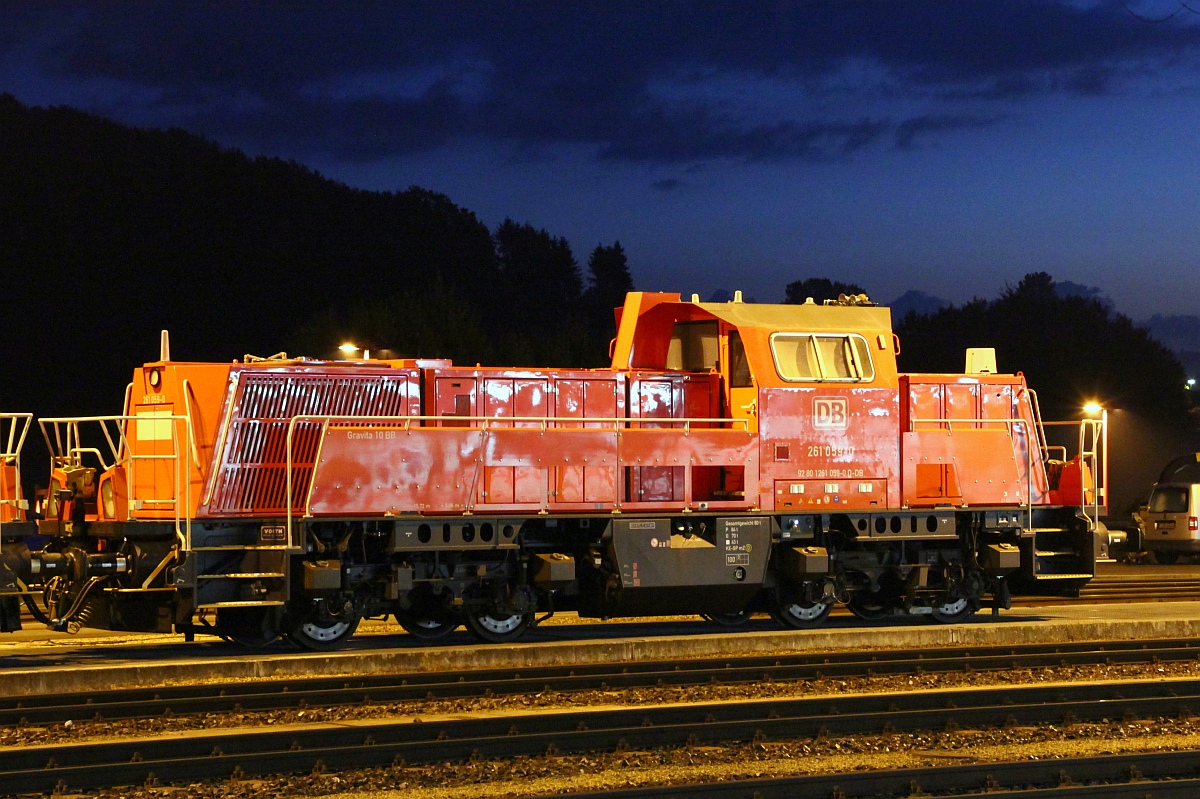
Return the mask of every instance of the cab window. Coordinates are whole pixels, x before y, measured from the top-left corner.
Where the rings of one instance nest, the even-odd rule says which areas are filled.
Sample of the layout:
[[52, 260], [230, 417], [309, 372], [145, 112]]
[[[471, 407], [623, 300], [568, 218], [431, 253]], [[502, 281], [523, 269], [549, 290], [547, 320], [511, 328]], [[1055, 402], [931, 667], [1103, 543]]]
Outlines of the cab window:
[[728, 348], [730, 367], [730, 386], [734, 388], [752, 387], [753, 383], [744, 345], [738, 331], [730, 331], [728, 339]]
[[775, 333], [770, 340], [772, 353], [779, 376], [787, 382], [816, 382], [829, 381], [852, 382], [868, 382], [874, 379], [874, 370], [866, 340], [858, 334]]
[[719, 366], [718, 343], [718, 322], [712, 321], [675, 322], [668, 350], [666, 369], [675, 371], [706, 372]]

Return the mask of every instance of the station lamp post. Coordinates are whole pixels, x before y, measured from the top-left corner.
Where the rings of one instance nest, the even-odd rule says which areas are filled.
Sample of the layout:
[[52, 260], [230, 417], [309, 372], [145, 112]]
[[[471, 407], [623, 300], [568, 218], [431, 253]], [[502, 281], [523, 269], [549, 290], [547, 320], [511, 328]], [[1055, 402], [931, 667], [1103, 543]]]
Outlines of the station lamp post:
[[338, 347], [339, 352], [343, 355], [343, 358], [348, 360], [353, 358], [355, 354], [361, 351], [363, 360], [370, 360], [370, 350], [360, 348], [352, 342], [345, 342]]
[[[1100, 461], [1102, 473], [1096, 476], [1098, 480], [1098, 495], [1102, 501], [1101, 504], [1107, 507], [1108, 499], [1107, 495], [1108, 479], [1107, 467], [1108, 455], [1108, 409], [1095, 400], [1090, 400], [1082, 407], [1086, 416], [1099, 419], [1099, 450], [1098, 454], [1102, 456]], [[1084, 443], [1083, 431], [1081, 429], [1080, 444], [1081, 455]]]

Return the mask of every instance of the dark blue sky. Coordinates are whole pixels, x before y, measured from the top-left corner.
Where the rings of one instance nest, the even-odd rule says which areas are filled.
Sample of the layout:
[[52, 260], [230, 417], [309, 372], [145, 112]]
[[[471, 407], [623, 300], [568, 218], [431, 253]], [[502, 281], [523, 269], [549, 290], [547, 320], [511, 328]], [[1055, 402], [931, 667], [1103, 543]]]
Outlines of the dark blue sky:
[[1105, 290], [1121, 311], [1141, 320], [1155, 313], [1195, 313], [1200, 303], [1200, 8], [1173, 0], [915, 2], [555, 2], [6, 4], [0, 14], [0, 89], [31, 105], [71, 105], [141, 127], [177, 126], [250, 153], [294, 158], [336, 179], [370, 189], [401, 189], [413, 184], [444, 193], [494, 227], [505, 215], [567, 237], [581, 262], [597, 243], [623, 242], [639, 288], [699, 292], [741, 288], [761, 301], [779, 301], [786, 282], [813, 275], [860, 283], [885, 302], [911, 287], [955, 301], [995, 294], [1030, 270]]

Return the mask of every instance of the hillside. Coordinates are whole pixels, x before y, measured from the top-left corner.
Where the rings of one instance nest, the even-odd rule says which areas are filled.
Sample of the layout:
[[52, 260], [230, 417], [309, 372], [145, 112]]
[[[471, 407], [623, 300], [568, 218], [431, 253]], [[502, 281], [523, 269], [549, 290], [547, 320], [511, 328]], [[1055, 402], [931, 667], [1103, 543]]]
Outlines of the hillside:
[[265, 158], [253, 159], [181, 131], [141, 131], [66, 108], [30, 109], [6, 94], [0, 98], [0, 252], [6, 334], [0, 337], [0, 352], [10, 376], [0, 386], [3, 407], [52, 414], [116, 412], [133, 363], [157, 357], [159, 329], [170, 329], [176, 359], [222, 360], [295, 348], [295, 333], [321, 311], [350, 308], [404, 290], [417, 297], [436, 284], [441, 296], [487, 320], [500, 266], [488, 227], [441, 195], [415, 188], [393, 193], [367, 192], [340, 185], [298, 164]]

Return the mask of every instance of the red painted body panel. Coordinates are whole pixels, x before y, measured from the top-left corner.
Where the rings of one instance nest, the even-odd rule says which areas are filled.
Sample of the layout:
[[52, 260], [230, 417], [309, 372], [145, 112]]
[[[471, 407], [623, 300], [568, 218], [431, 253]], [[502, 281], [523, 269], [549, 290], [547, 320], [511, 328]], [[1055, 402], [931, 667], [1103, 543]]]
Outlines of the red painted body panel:
[[420, 411], [419, 371], [364, 364], [353, 367], [333, 365], [300, 365], [232, 368], [213, 459], [197, 516], [201, 518], [276, 516], [287, 513], [287, 439], [289, 424], [292, 428], [292, 507], [299, 507], [306, 492], [320, 438], [321, 421], [307, 417], [359, 415], [376, 416], [418, 415]]
[[[876, 510], [899, 507], [898, 399], [895, 388], [860, 388], [823, 386], [810, 388], [764, 389], [759, 393], [762, 398], [761, 428], [763, 437], [763, 486], [766, 491], [774, 490], [773, 498], [763, 497], [763, 506], [780, 511], [804, 509], [828, 512], [844, 510]], [[790, 487], [799, 481], [806, 487], [799, 493]]]
[[[693, 509], [872, 512], [909, 507], [1022, 504], [1047, 502], [1046, 477], [1039, 448], [1029, 449], [1034, 417], [1021, 376], [899, 375], [885, 308], [754, 306], [679, 302], [675, 295], [630, 295], [610, 370], [467, 368], [431, 361], [233, 366], [199, 517], [276, 516], [288, 512], [286, 429], [293, 427], [291, 510], [302, 515], [360, 517], [407, 513], [647, 511]], [[773, 359], [772, 336], [776, 331], [852, 333], [864, 344], [872, 366], [867, 380], [807, 381], [781, 378]], [[679, 357], [672, 330], [697, 323], [719, 340], [704, 346], [708, 371], [667, 369], [667, 360]], [[733, 331], [737, 331], [752, 382], [731, 382]], [[388, 417], [368, 423], [354, 416]]]
[[[315, 516], [385, 515], [416, 511], [429, 513], [647, 510], [705, 508], [747, 509], [754, 498], [724, 496], [711, 490], [703, 479], [719, 468], [744, 469], [748, 488], [757, 486], [757, 437], [742, 431], [711, 429], [668, 429], [472, 428], [409, 427], [397, 426], [335, 426], [324, 432], [306, 513]], [[661, 491], [648, 497], [627, 494], [619, 475], [648, 467], [679, 474], [680, 495], [665, 498]], [[529, 500], [493, 495], [483, 478], [487, 472], [504, 468], [527, 470]], [[590, 479], [579, 481], [580, 470]]]
[[1046, 501], [1047, 481], [1041, 454], [1036, 444], [1030, 446], [1036, 435], [1029, 395], [1021, 376], [901, 375], [902, 420], [901, 450], [903, 459], [902, 502], [912, 507], [994, 505], [1041, 504]]
[[0, 522], [19, 521], [25, 518], [24, 511], [17, 507], [15, 503], [19, 495], [18, 476], [15, 464], [8, 464], [0, 462]]

